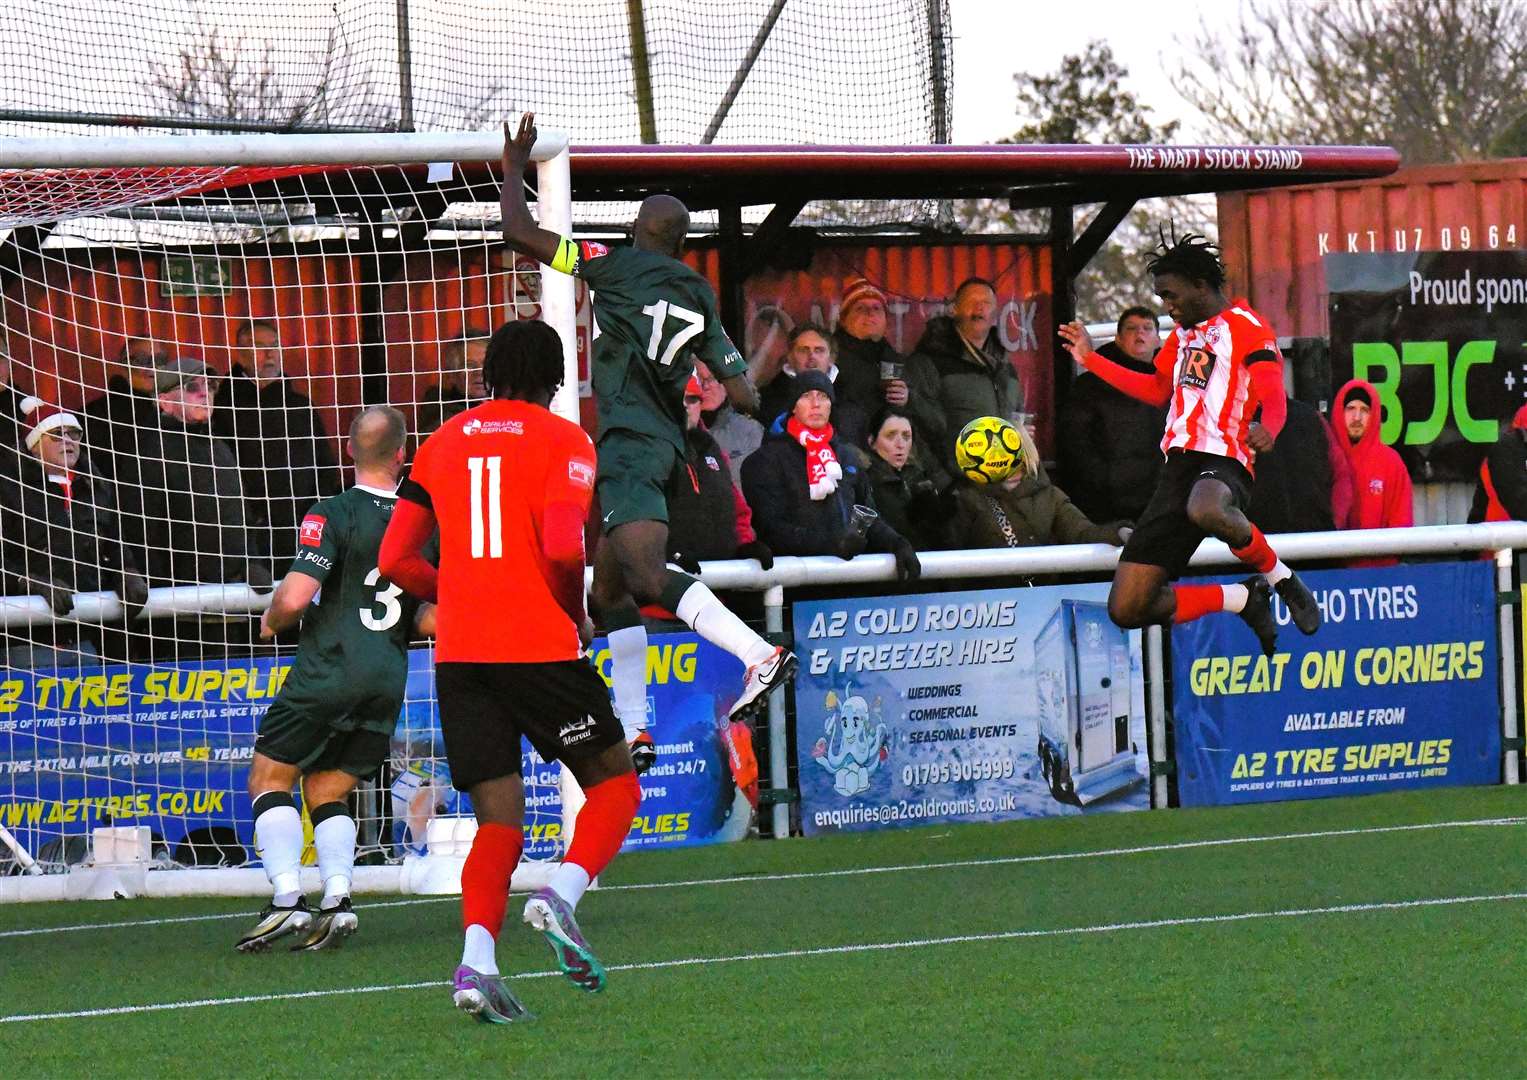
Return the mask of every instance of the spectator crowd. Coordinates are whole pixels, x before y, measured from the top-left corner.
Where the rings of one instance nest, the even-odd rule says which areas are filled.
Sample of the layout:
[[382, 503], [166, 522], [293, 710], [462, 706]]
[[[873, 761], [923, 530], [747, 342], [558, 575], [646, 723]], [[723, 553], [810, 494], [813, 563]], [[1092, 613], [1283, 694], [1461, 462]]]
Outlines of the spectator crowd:
[[[1056, 463], [1042, 462], [1020, 377], [1000, 340], [997, 287], [981, 277], [961, 282], [906, 355], [889, 344], [886, 292], [861, 277], [845, 284], [833, 328], [807, 321], [789, 329], [782, 365], [755, 367], [763, 406], [757, 418], [737, 413], [714, 374], [699, 363], [685, 391], [686, 454], [669, 485], [670, 560], [692, 571], [704, 560], [751, 557], [767, 567], [777, 555], [892, 554], [902, 581], [917, 578], [922, 551], [1074, 543], [1122, 544], [1151, 496], [1160, 467], [1164, 410], [1127, 397], [1090, 373], [1077, 376], [1056, 419]], [[268, 590], [296, 552], [298, 525], [309, 506], [343, 487], [330, 430], [305, 393], [298, 351], [284, 347], [277, 322], [258, 319], [237, 326], [226, 377], [176, 344], [129, 336], [109, 363], [106, 389], [76, 413], [28, 394], [8, 355], [0, 354], [0, 555], [4, 593], [38, 595], [58, 617], [70, 613], [77, 592], [115, 591], [130, 610], [146, 603], [150, 586], [238, 583]], [[1354, 380], [1337, 392], [1329, 418], [1291, 396], [1283, 435], [1258, 461], [1251, 519], [1269, 533], [1410, 525], [1412, 486], [1401, 457], [1381, 440], [1382, 404], [1372, 385]], [[414, 411], [415, 442], [482, 398], [481, 362], [489, 333], [477, 327], [442, 345], [439, 381], [425, 389]], [[1527, 517], [1527, 414], [1521, 410], [1482, 466], [1475, 521]], [[1018, 469], [1001, 484], [973, 484], [954, 463], [954, 436], [982, 415], [1009, 418], [1022, 433]], [[1099, 350], [1120, 365], [1148, 372], [1162, 343], [1155, 311], [1131, 306], [1118, 317], [1115, 338]], [[40, 664], [91, 652], [97, 644], [65, 622], [34, 625], [10, 651], [12, 664]]]

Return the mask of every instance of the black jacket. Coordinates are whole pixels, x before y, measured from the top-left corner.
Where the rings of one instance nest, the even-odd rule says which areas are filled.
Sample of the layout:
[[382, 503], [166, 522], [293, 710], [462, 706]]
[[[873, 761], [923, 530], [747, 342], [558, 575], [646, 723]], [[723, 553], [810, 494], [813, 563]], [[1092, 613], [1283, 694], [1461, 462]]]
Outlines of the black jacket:
[[147, 549], [141, 562], [153, 585], [248, 581], [249, 563], [259, 552], [250, 531], [237, 463], [231, 450], [204, 425], [189, 426], [157, 412], [154, 425], [138, 432], [137, 453], [116, 455], [116, 481], [124, 541], [136, 557]]
[[[810, 499], [804, 448], [784, 431], [783, 425], [776, 425], [743, 466], [743, 492], [753, 512], [753, 523], [759, 537], [777, 555], [811, 555], [834, 554], [840, 536], [848, 529], [854, 503], [874, 507], [864, 453], [834, 437], [832, 447], [844, 474], [834, 492], [822, 501]], [[877, 520], [868, 532], [868, 551], [890, 552], [903, 540], [885, 520]]]
[[120, 375], [114, 375], [108, 382], [105, 392], [88, 402], [83, 411], [85, 443], [91, 452], [98, 472], [108, 477], [114, 477], [118, 455], [134, 455], [138, 453], [138, 432], [157, 426], [158, 407], [155, 397], [135, 391], [128, 380]]
[[237, 365], [221, 387], [213, 413], [213, 432], [226, 442], [236, 458], [252, 523], [263, 526], [268, 532], [261, 545], [283, 571], [297, 551], [297, 524], [314, 503], [341, 491], [341, 477], [327, 432], [308, 398], [292, 389], [289, 381], [281, 378], [261, 388]]
[[[912, 461], [939, 487], [947, 487], [952, 480], [941, 452], [948, 433], [940, 399], [938, 376], [927, 357], [919, 355], [903, 356], [884, 341], [858, 340], [840, 329], [834, 332], [840, 375], [835, 387], [838, 393], [861, 408], [867, 419], [867, 429], [886, 402], [880, 380], [881, 361], [898, 362], [903, 365], [903, 380], [908, 386], [908, 401], [902, 408], [912, 424], [914, 437]], [[866, 444], [876, 433], [866, 430]]]
[[911, 459], [900, 471], [894, 468], [877, 454], [870, 450], [867, 469], [875, 507], [887, 524], [919, 550], [936, 549], [942, 545], [943, 511], [938, 485]]
[[[1016, 372], [993, 327], [976, 357], [964, 343], [951, 316], [938, 316], [928, 321], [910, 362], [937, 379], [935, 385], [943, 423], [939, 459], [952, 465], [954, 439], [968, 421], [988, 415], [1009, 419], [1023, 407], [1023, 392]], [[912, 388], [914, 396], [919, 390], [914, 378]], [[958, 470], [951, 468], [951, 475], [958, 475]]]
[[40, 579], [60, 583], [77, 593], [121, 589], [123, 572], [135, 568], [124, 554], [112, 485], [93, 470], [87, 455], [81, 457], [71, 478], [68, 500], [61, 486], [46, 480], [41, 462], [29, 452], [0, 454], [0, 564], [4, 568], [5, 585], [0, 592], [29, 593], [24, 579]]
[[1286, 421], [1270, 452], [1257, 455], [1250, 505], [1246, 516], [1265, 533], [1329, 531], [1335, 528], [1332, 510], [1332, 475], [1324, 420], [1314, 407], [1291, 396], [1287, 401]]
[[[1527, 520], [1527, 430], [1513, 423], [1509, 426], [1504, 424], [1497, 440], [1489, 449], [1481, 469], [1487, 464], [1491, 483], [1502, 511], [1513, 520]], [[1468, 521], [1474, 523], [1485, 521], [1490, 507], [1489, 495], [1482, 479], [1477, 486]]]
[[733, 479], [726, 457], [711, 434], [701, 426], [686, 431], [685, 459], [670, 480], [667, 498], [669, 521], [669, 547], [703, 561], [733, 558], [740, 544]]
[[11, 386], [0, 384], [0, 445], [8, 448], [17, 447], [20, 437], [20, 403], [26, 395]]
[[[1091, 519], [1140, 518], [1154, 491], [1164, 459], [1161, 447], [1167, 410], [1135, 399], [1112, 387], [1092, 372], [1083, 372], [1072, 385], [1058, 424], [1059, 465], [1072, 501]], [[1154, 370], [1150, 362], [1141, 363], [1128, 356], [1112, 341], [1098, 350], [1100, 355], [1134, 371], [1148, 373]]]

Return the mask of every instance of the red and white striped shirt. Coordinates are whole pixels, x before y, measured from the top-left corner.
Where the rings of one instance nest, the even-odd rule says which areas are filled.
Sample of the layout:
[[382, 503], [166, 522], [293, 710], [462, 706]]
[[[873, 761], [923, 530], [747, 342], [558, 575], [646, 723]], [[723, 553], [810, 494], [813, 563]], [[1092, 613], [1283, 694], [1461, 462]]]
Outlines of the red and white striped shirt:
[[1174, 449], [1191, 450], [1232, 458], [1251, 470], [1254, 457], [1245, 442], [1257, 404], [1248, 362], [1280, 358], [1275, 335], [1267, 321], [1245, 305], [1233, 305], [1206, 321], [1190, 327], [1173, 328], [1154, 363], [1159, 373], [1170, 371], [1172, 393], [1162, 448], [1165, 453]]

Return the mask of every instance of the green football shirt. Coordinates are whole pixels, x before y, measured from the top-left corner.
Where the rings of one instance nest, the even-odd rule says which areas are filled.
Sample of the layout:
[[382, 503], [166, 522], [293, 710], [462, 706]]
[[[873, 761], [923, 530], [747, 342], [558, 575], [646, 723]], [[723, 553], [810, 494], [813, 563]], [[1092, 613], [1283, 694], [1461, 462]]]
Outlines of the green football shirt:
[[599, 336], [594, 343], [591, 367], [600, 433], [621, 428], [665, 439], [682, 452], [685, 426], [683, 391], [698, 357], [720, 380], [745, 372], [748, 366], [721, 326], [713, 291], [706, 279], [677, 259], [631, 247], [611, 248], [586, 240], [577, 244], [577, 259], [571, 271], [589, 284]]
[[[395, 697], [401, 704], [407, 677], [407, 653], [419, 602], [380, 575], [377, 565], [380, 545], [397, 500], [393, 493], [357, 485], [312, 507], [299, 526], [299, 549], [289, 569], [318, 579], [323, 585], [304, 616], [298, 650], [281, 695], [290, 706], [321, 719], [335, 715], [359, 698]], [[398, 716], [375, 717], [376, 729], [391, 732]]]

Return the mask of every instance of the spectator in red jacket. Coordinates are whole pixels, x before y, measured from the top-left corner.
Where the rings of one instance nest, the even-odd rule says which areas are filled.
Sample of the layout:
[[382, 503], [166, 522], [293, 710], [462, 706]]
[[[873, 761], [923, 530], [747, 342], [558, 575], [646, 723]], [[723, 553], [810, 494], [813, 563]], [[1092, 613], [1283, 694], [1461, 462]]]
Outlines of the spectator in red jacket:
[[727, 456], [702, 422], [703, 394], [699, 379], [692, 375], [685, 389], [686, 428], [686, 457], [670, 479], [668, 494], [670, 561], [691, 573], [699, 573], [701, 560], [757, 559], [764, 570], [773, 567], [773, 554], [767, 546], [759, 541], [753, 527], [751, 510], [733, 479]]
[[[1364, 529], [1410, 527], [1413, 523], [1412, 484], [1404, 463], [1397, 452], [1381, 442], [1382, 408], [1374, 388], [1363, 380], [1351, 380], [1338, 392], [1333, 423], [1347, 434], [1346, 454], [1352, 466], [1355, 492], [1352, 528]], [[1353, 566], [1395, 565], [1397, 558], [1357, 560]]]

